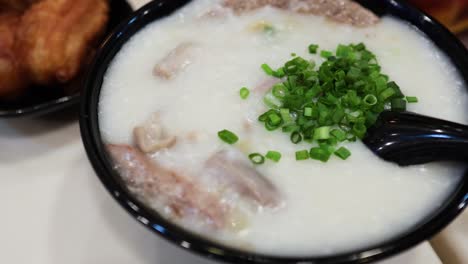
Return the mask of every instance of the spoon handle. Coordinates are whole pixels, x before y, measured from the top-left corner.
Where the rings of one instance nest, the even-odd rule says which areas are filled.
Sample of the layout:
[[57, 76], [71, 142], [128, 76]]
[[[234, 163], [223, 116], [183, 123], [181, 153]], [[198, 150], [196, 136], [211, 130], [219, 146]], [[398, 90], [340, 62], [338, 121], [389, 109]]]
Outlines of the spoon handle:
[[426, 163], [434, 161], [451, 160], [468, 162], [468, 126], [408, 112], [398, 113], [387, 111], [380, 114], [379, 124], [373, 127], [369, 133], [370, 137], [365, 139], [366, 143], [371, 141], [383, 143], [380, 148], [374, 150], [380, 156], [386, 160], [395, 162], [402, 166]]

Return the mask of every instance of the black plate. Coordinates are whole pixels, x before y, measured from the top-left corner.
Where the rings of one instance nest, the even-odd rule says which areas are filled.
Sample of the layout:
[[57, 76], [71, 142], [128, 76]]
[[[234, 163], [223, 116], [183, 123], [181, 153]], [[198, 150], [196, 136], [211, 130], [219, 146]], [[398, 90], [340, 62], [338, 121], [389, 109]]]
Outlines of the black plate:
[[[75, 80], [63, 85], [42, 87], [34, 86], [29, 88], [27, 92], [14, 100], [0, 100], [0, 118], [30, 116], [40, 115], [56, 111], [79, 103], [81, 90], [83, 81], [83, 74]], [[106, 34], [108, 34], [122, 21], [132, 13], [132, 9], [125, 0], [110, 0], [110, 20], [107, 27]]]
[[[412, 247], [436, 234], [457, 216], [468, 205], [468, 173], [462, 180], [456, 189], [438, 210], [415, 226], [405, 234], [373, 246], [338, 255], [323, 257], [279, 257], [259, 254], [233, 249], [208, 240], [193, 234], [171, 223], [141, 203], [132, 195], [128, 191], [113, 168], [105, 149], [100, 134], [98, 120], [98, 104], [101, 86], [107, 68], [115, 55], [126, 41], [136, 32], [146, 25], [155, 20], [170, 14], [189, 1], [185, 0], [156, 0], [135, 12], [132, 17], [118, 27], [114, 33], [109, 37], [99, 53], [95, 62], [88, 75], [81, 108], [80, 123], [83, 142], [89, 158], [98, 176], [110, 193], [132, 216], [149, 229], [176, 244], [204, 256], [234, 263], [312, 263], [321, 264], [344, 263], [365, 263], [381, 259], [403, 251]], [[359, 2], [380, 15], [389, 14], [407, 21], [426, 33], [442, 51], [446, 53], [457, 68], [468, 88], [468, 53], [464, 46], [448, 30], [428, 16], [416, 9], [398, 0], [365, 0]], [[277, 228], [287, 229], [289, 226], [281, 226]], [[382, 206], [392, 206], [383, 204]]]

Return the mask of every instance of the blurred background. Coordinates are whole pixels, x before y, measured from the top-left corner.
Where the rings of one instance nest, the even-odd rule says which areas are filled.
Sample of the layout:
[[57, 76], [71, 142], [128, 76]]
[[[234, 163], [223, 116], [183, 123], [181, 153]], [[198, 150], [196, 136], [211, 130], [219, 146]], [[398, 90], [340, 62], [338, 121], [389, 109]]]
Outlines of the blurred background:
[[407, 0], [411, 3], [422, 9], [430, 14], [435, 17], [449, 28], [453, 32], [459, 36], [464, 42], [468, 47], [468, 0]]

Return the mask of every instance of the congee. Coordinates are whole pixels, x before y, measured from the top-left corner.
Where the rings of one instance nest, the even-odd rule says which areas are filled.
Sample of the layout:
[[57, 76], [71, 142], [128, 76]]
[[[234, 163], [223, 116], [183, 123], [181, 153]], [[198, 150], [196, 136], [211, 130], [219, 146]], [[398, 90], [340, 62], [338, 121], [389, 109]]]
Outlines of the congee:
[[347, 0], [320, 1], [316, 0], [195, 0], [173, 14], [150, 24], [133, 36], [116, 55], [104, 78], [99, 105], [99, 124], [104, 142], [119, 174], [133, 195], [167, 219], [192, 232], [229, 246], [253, 252], [276, 255], [326, 255], [342, 253], [373, 245], [403, 234], [435, 212], [455, 189], [462, 176], [462, 165], [442, 163], [403, 167], [379, 159], [359, 141], [380, 111], [391, 107], [463, 123], [468, 122], [466, 87], [455, 68], [442, 52], [423, 34], [407, 23], [393, 17], [379, 17], [355, 3]]

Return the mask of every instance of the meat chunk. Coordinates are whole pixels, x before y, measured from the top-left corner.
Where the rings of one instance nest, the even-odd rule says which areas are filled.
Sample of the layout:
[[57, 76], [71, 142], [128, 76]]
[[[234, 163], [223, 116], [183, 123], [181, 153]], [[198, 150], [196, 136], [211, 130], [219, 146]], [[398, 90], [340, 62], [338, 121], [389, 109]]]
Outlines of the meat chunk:
[[135, 127], [133, 131], [135, 141], [139, 149], [144, 152], [147, 153], [155, 152], [161, 149], [166, 148], [173, 146], [176, 142], [176, 137], [167, 135], [162, 126], [160, 120], [159, 116], [156, 112], [144, 123], [140, 126]]
[[279, 8], [286, 9], [287, 9], [289, 4], [289, 0], [225, 0], [224, 2], [224, 6], [232, 8], [234, 12], [238, 14], [242, 13], [263, 7], [268, 5]]
[[183, 42], [171, 51], [159, 62], [157, 64], [154, 68], [153, 73], [154, 75], [164, 79], [170, 79], [174, 78], [177, 74], [183, 70], [192, 63], [193, 52], [195, 48], [195, 44], [188, 42]]
[[352, 0], [225, 0], [224, 5], [233, 9], [235, 13], [239, 14], [245, 12], [269, 5], [274, 7], [305, 14], [322, 15], [336, 22], [349, 24], [355, 26], [363, 27], [372, 25], [378, 22], [379, 18], [373, 13]]
[[273, 208], [278, 207], [281, 201], [279, 193], [275, 186], [255, 169], [251, 165], [248, 160], [245, 159], [242, 154], [235, 151], [227, 150], [223, 150], [214, 154], [205, 164], [206, 169], [212, 172], [212, 174], [219, 178], [219, 181], [223, 183], [224, 187], [231, 188], [236, 192], [262, 206]]
[[107, 145], [107, 149], [115, 164], [115, 167], [130, 190], [134, 193], [143, 201], [151, 205], [160, 213], [171, 219], [192, 219], [210, 228], [219, 229], [224, 227], [227, 223], [228, 208], [220, 202], [220, 198], [204, 191], [191, 180], [175, 172], [162, 167], [155, 163], [142, 152], [132, 146], [126, 145]]
[[290, 5], [290, 9], [296, 12], [301, 13], [308, 14], [323, 15], [336, 22], [348, 24], [355, 26], [362, 27], [369, 26], [377, 23], [379, 19], [375, 14], [353, 1], [349, 0], [291, 0]]
[[200, 19], [225, 18], [229, 9], [219, 6], [217, 6], [212, 9], [204, 13], [200, 16], [199, 17]]

